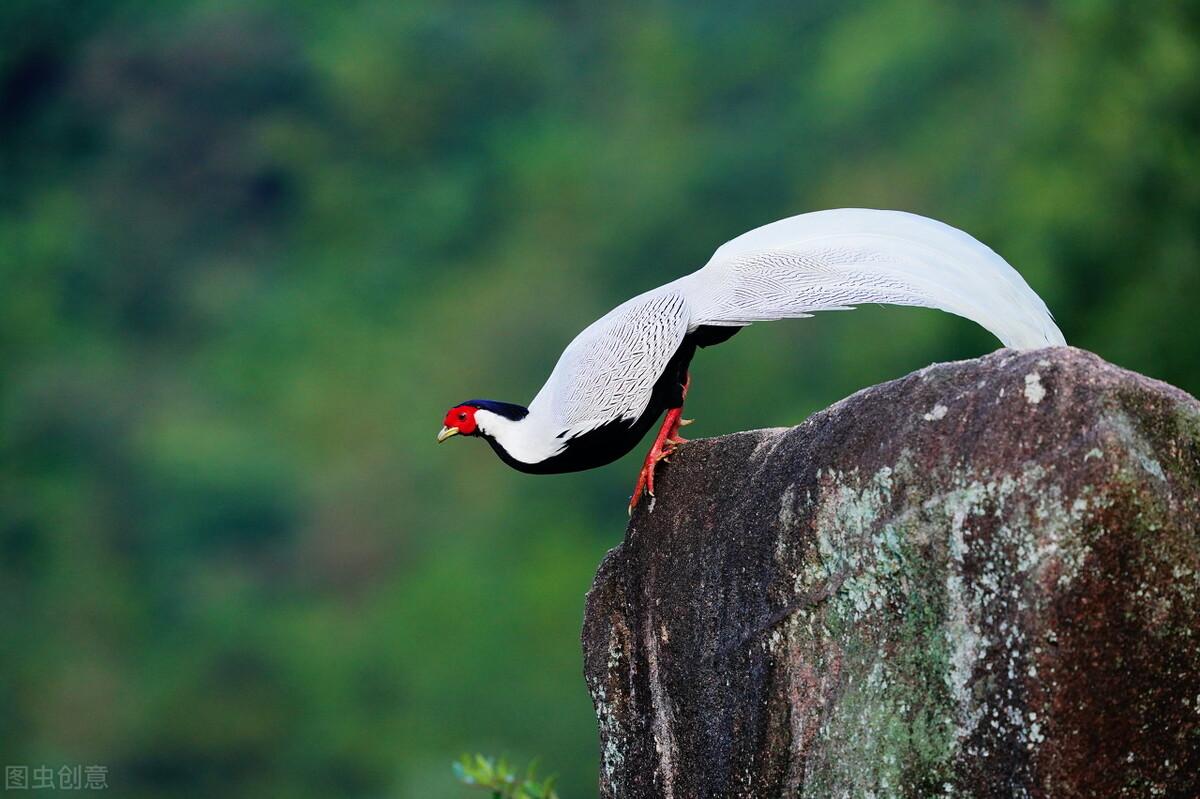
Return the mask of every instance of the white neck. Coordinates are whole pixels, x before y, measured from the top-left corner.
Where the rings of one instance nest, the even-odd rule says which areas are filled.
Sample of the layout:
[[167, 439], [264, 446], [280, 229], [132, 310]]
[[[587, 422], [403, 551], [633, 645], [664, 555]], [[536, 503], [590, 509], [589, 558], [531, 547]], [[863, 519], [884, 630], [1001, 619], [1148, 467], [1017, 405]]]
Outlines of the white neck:
[[520, 420], [512, 420], [488, 410], [480, 409], [475, 412], [475, 422], [480, 431], [489, 435], [513, 458], [524, 463], [533, 464], [546, 460], [561, 451], [565, 445], [565, 440], [556, 438], [558, 431], [542, 423], [540, 418], [533, 411]]

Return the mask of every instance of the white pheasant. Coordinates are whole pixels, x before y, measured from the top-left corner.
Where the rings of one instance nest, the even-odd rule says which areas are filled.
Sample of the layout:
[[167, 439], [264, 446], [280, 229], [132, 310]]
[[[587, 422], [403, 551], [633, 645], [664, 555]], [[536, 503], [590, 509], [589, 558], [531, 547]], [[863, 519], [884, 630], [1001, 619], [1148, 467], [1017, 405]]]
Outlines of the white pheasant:
[[862, 209], [837, 209], [799, 215], [754, 229], [721, 246], [702, 269], [627, 301], [587, 327], [569, 345], [529, 407], [488, 400], [469, 400], [448, 411], [438, 441], [460, 434], [484, 437], [506, 464], [528, 473], [556, 473], [588, 469], [610, 463], [633, 449], [665, 410], [666, 416], [641, 471], [630, 502], [631, 513], [644, 490], [653, 496], [655, 466], [685, 441], [678, 435], [689, 382], [688, 367], [696, 349], [723, 342], [752, 322], [811, 316], [815, 311], [844, 310], [865, 302], [931, 307], [971, 319], [995, 335], [1007, 348], [1026, 349], [1066, 344], [1044, 302], [1003, 258], [964, 232], [934, 220], [904, 212]]

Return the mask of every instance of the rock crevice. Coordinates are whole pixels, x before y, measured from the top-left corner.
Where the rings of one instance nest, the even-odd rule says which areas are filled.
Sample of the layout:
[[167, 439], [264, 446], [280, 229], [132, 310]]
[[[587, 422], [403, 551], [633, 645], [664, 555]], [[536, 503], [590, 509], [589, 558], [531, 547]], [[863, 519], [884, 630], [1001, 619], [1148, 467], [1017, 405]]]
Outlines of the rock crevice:
[[587, 679], [600, 724], [602, 795], [612, 797], [807, 796], [1197, 796], [1200, 788], [1200, 402], [1178, 390], [1113, 366], [1086, 352], [1063, 348], [1021, 353], [1002, 351], [974, 361], [936, 365], [845, 399], [794, 428], [749, 432], [687, 444], [660, 475], [657, 503], [635, 513], [625, 539], [603, 562], [589, 595], [583, 635]]

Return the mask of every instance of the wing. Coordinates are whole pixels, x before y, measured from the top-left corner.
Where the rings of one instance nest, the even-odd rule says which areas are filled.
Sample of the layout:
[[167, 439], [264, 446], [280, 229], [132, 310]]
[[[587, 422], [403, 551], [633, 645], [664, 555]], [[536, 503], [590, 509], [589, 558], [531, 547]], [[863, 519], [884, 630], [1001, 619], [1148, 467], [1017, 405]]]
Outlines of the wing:
[[688, 329], [690, 310], [682, 293], [669, 284], [625, 302], [582, 331], [564, 351], [546, 383], [530, 405], [530, 412], [555, 418], [561, 430], [572, 437], [605, 423], [624, 419], [633, 422], [646, 410], [655, 383], [680, 345]]
[[679, 281], [693, 310], [693, 325], [744, 325], [758, 321], [807, 316], [816, 311], [845, 310], [863, 302], [934, 307], [975, 321], [1012, 348], [1032, 348], [1066, 343], [1044, 303], [1004, 259], [966, 233], [936, 221], [908, 213], [862, 209], [840, 209], [799, 215], [750, 231], [720, 247], [703, 269]]

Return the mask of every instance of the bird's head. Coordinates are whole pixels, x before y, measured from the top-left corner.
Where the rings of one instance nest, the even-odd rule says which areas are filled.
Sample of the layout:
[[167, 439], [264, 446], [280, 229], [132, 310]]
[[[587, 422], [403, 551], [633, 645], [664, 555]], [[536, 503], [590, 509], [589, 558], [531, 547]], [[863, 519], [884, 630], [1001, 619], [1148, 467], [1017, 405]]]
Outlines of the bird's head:
[[456, 435], [474, 436], [496, 434], [503, 428], [521, 420], [529, 413], [523, 406], [490, 400], [471, 400], [452, 407], [444, 418], [442, 429], [437, 436], [438, 443]]
[[437, 437], [438, 444], [455, 435], [477, 435], [479, 431], [476, 414], [479, 407], [468, 403], [464, 403], [450, 409], [447, 413], [443, 422], [443, 426]]

